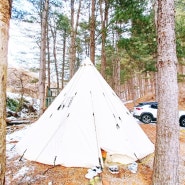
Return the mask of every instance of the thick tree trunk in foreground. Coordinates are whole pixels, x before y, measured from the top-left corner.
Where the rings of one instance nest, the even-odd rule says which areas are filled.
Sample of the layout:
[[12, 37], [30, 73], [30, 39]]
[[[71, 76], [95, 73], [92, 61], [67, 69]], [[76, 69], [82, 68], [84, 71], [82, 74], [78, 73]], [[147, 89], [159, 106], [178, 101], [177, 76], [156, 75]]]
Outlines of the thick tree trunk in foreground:
[[9, 29], [9, 24], [11, 13], [11, 2], [7, 0], [1, 0], [0, 3], [0, 185], [4, 185], [5, 184], [5, 180], [6, 160], [6, 93], [7, 73], [7, 67], [8, 63], [7, 61], [8, 49]]
[[157, 30], [158, 38], [158, 54], [157, 63], [158, 75], [157, 79], [158, 89], [158, 100], [159, 104], [158, 108], [157, 127], [157, 131], [156, 146], [154, 164], [153, 185], [179, 185], [179, 175], [178, 171], [179, 161], [179, 134], [178, 111], [178, 97], [177, 74], [177, 64], [176, 49], [175, 38], [174, 7], [174, 0], [158, 0]]

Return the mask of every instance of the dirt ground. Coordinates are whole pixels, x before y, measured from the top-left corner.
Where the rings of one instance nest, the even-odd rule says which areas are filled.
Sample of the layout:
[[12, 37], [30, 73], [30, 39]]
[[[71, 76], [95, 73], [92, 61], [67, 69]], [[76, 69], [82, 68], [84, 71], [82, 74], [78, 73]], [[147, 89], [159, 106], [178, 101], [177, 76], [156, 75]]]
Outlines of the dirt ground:
[[[61, 166], [51, 166], [34, 162], [29, 161], [21, 158], [16, 152], [14, 148], [19, 139], [13, 138], [7, 141], [7, 160], [6, 181], [6, 185], [91, 185], [89, 184], [96, 185], [102, 184], [105, 185], [150, 185], [152, 177], [152, 171], [153, 161], [154, 155], [152, 154], [138, 162], [138, 168], [137, 173], [133, 173], [129, 171], [127, 165], [119, 165], [119, 174], [111, 174], [108, 170], [106, 163], [102, 173], [91, 180], [86, 179], [84, 175], [88, 172], [86, 168], [68, 168]], [[185, 185], [185, 129], [181, 127], [180, 134], [180, 184]], [[148, 136], [153, 143], [155, 143], [156, 124], [139, 124]], [[21, 128], [15, 128], [14, 131]]]
[[[149, 155], [140, 161], [137, 161], [138, 165], [137, 173], [133, 173], [128, 170], [128, 165], [122, 165], [118, 164], [119, 168], [119, 174], [111, 174], [108, 170], [108, 164], [105, 163], [103, 170], [103, 172], [91, 180], [85, 178], [88, 169], [84, 168], [68, 168], [61, 166], [51, 166], [30, 161], [20, 157], [16, 152], [15, 148], [15, 144], [19, 141], [19, 137], [15, 137], [11, 136], [11, 138], [7, 139], [7, 158], [6, 181], [5, 185], [150, 185], [152, 180], [153, 164], [154, 154]], [[180, 158], [179, 156], [180, 163], [179, 170], [180, 174], [179, 177], [180, 181], [180, 185], [185, 185], [185, 128], [180, 127]], [[156, 124], [140, 124], [141, 127], [147, 135], [151, 141], [155, 144], [156, 134]], [[25, 125], [18, 126], [12, 126], [7, 129], [7, 135], [11, 135], [19, 130], [24, 129]], [[154, 96], [151, 94], [149, 94], [143, 98], [137, 100], [136, 104], [143, 101], [154, 101]], [[179, 103], [179, 108], [185, 110], [185, 99], [183, 98], [185, 94], [181, 93], [182, 98], [180, 98]], [[133, 110], [134, 102], [130, 103], [127, 103], [126, 106], [129, 110]], [[185, 92], [184, 90], [180, 92]]]

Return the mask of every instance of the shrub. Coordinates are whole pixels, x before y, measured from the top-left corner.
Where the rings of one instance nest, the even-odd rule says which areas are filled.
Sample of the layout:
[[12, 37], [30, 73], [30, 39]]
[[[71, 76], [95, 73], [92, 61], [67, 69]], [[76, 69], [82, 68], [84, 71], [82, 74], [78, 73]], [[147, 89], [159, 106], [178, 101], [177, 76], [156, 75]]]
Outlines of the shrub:
[[7, 97], [7, 108], [8, 108], [12, 111], [17, 111], [17, 109], [19, 106], [19, 102], [17, 100]]

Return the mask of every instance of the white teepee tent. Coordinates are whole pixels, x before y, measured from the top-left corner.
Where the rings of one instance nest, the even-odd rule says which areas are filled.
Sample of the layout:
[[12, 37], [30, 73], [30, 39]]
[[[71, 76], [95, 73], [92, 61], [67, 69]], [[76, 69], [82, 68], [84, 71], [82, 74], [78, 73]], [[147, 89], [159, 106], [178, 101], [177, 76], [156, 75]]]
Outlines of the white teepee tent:
[[142, 158], [146, 156], [154, 151], [154, 146], [148, 138], [122, 102], [96, 69], [89, 59], [86, 59], [81, 65], [78, 71], [45, 112], [32, 126], [27, 132], [25, 136], [16, 146], [18, 153], [28, 159], [31, 160], [47, 164], [60, 164], [69, 167], [89, 167], [100, 165], [102, 162], [101, 149], [105, 150], [115, 163], [116, 162], [127, 164]]

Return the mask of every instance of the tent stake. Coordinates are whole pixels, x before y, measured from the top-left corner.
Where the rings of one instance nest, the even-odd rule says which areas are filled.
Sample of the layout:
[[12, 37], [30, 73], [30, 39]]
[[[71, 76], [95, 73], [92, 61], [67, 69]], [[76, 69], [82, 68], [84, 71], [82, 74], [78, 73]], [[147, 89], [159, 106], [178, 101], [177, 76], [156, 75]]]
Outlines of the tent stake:
[[54, 161], [54, 162], [53, 166], [46, 169], [43, 173], [44, 176], [48, 171], [56, 166], [55, 164], [57, 156], [55, 156]]
[[22, 161], [22, 159], [24, 155], [27, 150], [27, 148], [23, 153], [19, 160], [20, 161]]
[[138, 162], [141, 163], [141, 161], [134, 152], [135, 157], [136, 157]]

